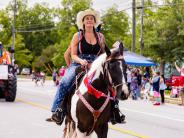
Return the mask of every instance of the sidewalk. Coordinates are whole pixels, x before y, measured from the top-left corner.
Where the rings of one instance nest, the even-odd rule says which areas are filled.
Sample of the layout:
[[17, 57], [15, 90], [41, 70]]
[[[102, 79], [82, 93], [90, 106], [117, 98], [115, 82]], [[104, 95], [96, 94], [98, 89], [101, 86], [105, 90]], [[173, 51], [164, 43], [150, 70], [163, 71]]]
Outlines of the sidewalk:
[[[171, 98], [170, 95], [165, 95], [165, 103], [176, 104], [180, 104], [181, 102], [180, 96], [179, 98]], [[150, 99], [152, 102], [154, 100], [152, 96], [151, 95]]]
[[165, 95], [165, 102], [167, 103], [176, 104], [180, 104], [181, 102], [180, 96], [179, 98], [172, 98], [168, 95]]

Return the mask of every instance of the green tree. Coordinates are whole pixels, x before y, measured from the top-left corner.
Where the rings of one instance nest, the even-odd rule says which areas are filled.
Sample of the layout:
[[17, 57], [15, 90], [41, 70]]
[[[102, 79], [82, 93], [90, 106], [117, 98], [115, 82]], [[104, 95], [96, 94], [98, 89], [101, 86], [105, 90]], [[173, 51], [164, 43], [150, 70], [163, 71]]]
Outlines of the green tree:
[[29, 8], [25, 5], [21, 3], [19, 3], [19, 5], [16, 26], [18, 33], [22, 35], [23, 36], [26, 47], [27, 48], [31, 51], [32, 51], [33, 57], [39, 56], [44, 48], [55, 43], [55, 36], [51, 29], [53, 29], [55, 25], [54, 24], [52, 10], [47, 7], [47, 5], [43, 5], [37, 4], [30, 8]]
[[118, 10], [115, 6], [111, 8], [107, 10], [107, 11], [102, 17], [102, 32], [104, 33], [108, 46], [112, 46], [112, 45], [115, 41], [120, 40], [124, 42], [126, 44], [124, 45], [130, 46], [130, 42], [128, 38], [130, 38], [128, 34], [129, 34], [129, 30], [128, 17], [125, 13], [124, 11], [118, 11]]
[[9, 41], [12, 35], [11, 31], [12, 29], [10, 20], [7, 8], [6, 10], [0, 10], [0, 40], [3, 44], [4, 45], [10, 45]]
[[144, 40], [145, 44], [145, 50], [143, 51], [147, 52], [146, 54], [150, 56], [154, 59], [160, 63], [162, 73], [164, 68], [165, 62], [171, 62], [175, 61], [178, 57], [178, 56], [182, 57], [183, 53], [181, 50], [183, 47], [184, 40], [184, 36], [182, 33], [183, 27], [184, 13], [183, 6], [176, 4], [180, 1], [176, 1], [175, 0], [168, 2], [166, 0], [166, 4], [172, 4], [176, 6], [168, 6], [160, 7], [157, 9], [151, 10], [147, 10], [145, 11], [146, 15], [145, 22]]
[[52, 69], [53, 63], [51, 60], [53, 57], [56, 51], [55, 47], [52, 45], [50, 46], [49, 46], [45, 49], [42, 51], [41, 56], [37, 57], [33, 65], [34, 70], [39, 70], [41, 68], [45, 71], [51, 74], [52, 73]]
[[23, 39], [21, 35], [16, 35], [16, 41], [15, 46], [16, 44], [15, 51], [15, 63], [19, 65], [19, 67], [25, 67], [23, 66], [29, 67], [31, 66], [30, 62], [32, 59], [33, 58], [31, 52], [27, 49], [26, 48], [24, 42], [23, 44]]

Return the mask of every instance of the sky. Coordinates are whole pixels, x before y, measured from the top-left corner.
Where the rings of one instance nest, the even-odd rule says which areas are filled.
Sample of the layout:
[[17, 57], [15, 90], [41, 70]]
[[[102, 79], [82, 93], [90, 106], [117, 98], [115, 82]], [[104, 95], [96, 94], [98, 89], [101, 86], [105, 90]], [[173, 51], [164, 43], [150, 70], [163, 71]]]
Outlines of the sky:
[[[131, 4], [132, 0], [93, 0], [93, 7], [94, 9], [100, 11], [98, 12], [102, 12], [104, 11], [108, 8], [112, 6], [114, 4], [118, 5], [118, 9], [121, 10], [123, 10], [131, 7]], [[61, 6], [60, 1], [62, 0], [21, 0], [23, 1], [27, 1], [29, 6], [31, 6], [35, 4], [36, 3], [40, 3], [45, 2], [49, 4], [49, 7], [59, 7]], [[10, 1], [14, 1], [12, 0], [0, 0], [0, 9], [5, 8], [7, 6]], [[131, 12], [131, 9], [125, 11], [130, 12]]]

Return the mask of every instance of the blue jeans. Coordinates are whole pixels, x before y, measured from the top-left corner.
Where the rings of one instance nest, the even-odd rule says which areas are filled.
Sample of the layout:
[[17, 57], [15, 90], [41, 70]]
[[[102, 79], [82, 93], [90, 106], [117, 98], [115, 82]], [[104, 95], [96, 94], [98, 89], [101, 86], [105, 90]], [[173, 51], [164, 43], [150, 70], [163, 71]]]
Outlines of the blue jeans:
[[61, 79], [58, 87], [56, 93], [53, 103], [51, 110], [53, 112], [57, 111], [56, 110], [59, 106], [59, 105], [63, 100], [65, 96], [68, 91], [68, 90], [71, 86], [74, 80], [76, 75], [75, 72], [76, 68], [81, 65], [74, 63], [72, 63], [66, 70], [65, 74]]
[[[57, 90], [56, 93], [53, 103], [51, 110], [51, 112], [55, 112], [57, 108], [58, 108], [60, 104], [63, 100], [66, 94], [71, 87], [73, 82], [74, 82], [76, 74], [75, 72], [76, 68], [80, 66], [81, 65], [73, 62], [66, 70], [64, 75], [61, 79]], [[96, 57], [95, 55], [86, 55], [82, 54], [84, 55], [79, 55], [80, 58], [88, 60], [90, 62], [94, 61]]]

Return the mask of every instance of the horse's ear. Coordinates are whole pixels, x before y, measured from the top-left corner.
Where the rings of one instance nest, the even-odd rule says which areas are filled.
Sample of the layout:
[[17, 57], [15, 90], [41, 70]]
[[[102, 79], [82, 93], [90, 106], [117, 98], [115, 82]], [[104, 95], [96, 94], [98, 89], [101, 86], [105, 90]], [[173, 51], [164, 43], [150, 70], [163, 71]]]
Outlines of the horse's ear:
[[106, 44], [105, 47], [105, 51], [108, 58], [111, 54], [111, 51], [110, 50], [107, 46]]
[[119, 47], [120, 55], [123, 55], [124, 47], [122, 42], [120, 42]]

